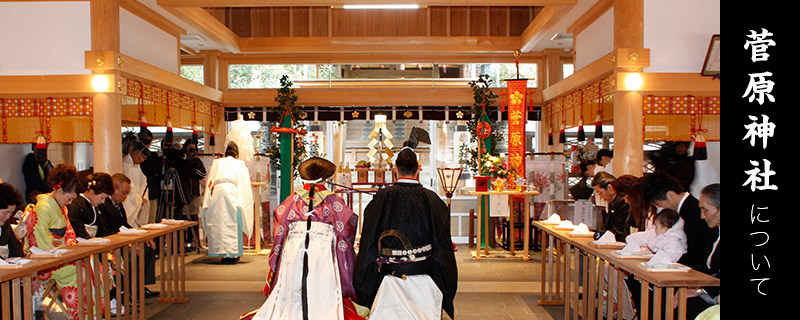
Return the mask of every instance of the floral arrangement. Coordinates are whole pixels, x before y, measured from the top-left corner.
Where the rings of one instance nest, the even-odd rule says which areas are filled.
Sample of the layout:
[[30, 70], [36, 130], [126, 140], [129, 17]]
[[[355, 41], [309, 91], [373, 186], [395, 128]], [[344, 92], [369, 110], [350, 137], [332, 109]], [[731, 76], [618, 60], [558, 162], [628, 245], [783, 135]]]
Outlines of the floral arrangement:
[[511, 168], [504, 154], [502, 154], [499, 156], [495, 156], [487, 153], [482, 157], [481, 161], [486, 171], [493, 176], [501, 178], [508, 180], [514, 180], [518, 175], [515, 168]]

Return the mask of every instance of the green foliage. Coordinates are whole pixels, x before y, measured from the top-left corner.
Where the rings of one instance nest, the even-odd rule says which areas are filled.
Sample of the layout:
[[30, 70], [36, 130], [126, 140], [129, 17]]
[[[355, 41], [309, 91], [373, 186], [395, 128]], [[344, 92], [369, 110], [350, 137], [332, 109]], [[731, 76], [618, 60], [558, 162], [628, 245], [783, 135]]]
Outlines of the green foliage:
[[254, 88], [278, 88], [282, 86], [279, 80], [282, 75], [287, 75], [294, 79], [311, 80], [325, 80], [342, 78], [336, 66], [328, 64], [316, 65], [277, 65], [255, 64], [233, 64], [229, 66], [229, 87], [233, 89]]
[[[294, 105], [298, 98], [294, 91], [291, 87], [293, 83], [286, 74], [280, 78], [281, 87], [277, 90], [279, 91], [274, 101], [278, 102], [278, 106], [270, 108], [270, 112], [277, 114], [279, 117], [288, 113], [293, 119], [293, 128], [299, 130], [305, 129], [306, 125], [300, 122], [301, 114], [306, 113]], [[306, 148], [308, 144], [302, 136], [298, 135], [293, 135], [295, 145], [294, 146], [292, 165], [293, 178], [297, 176], [296, 170], [299, 165], [307, 156], [307, 152]], [[280, 144], [280, 139], [276, 139], [266, 147], [265, 152], [268, 156], [272, 165], [279, 171], [281, 167]]]
[[487, 153], [494, 154], [494, 148], [499, 142], [503, 141], [503, 136], [501, 126], [498, 120], [493, 118], [493, 113], [487, 111], [486, 108], [492, 106], [499, 96], [490, 89], [493, 85], [493, 81], [490, 76], [486, 74], [481, 74], [476, 81], [468, 82], [473, 92], [474, 103], [470, 110], [472, 117], [467, 122], [467, 127], [470, 133], [470, 141], [469, 145], [464, 144], [460, 147], [459, 162], [462, 167], [475, 173], [484, 174], [488, 172], [478, 172], [479, 164], [477, 126], [485, 114], [486, 115], [492, 128], [492, 131], [489, 137], [492, 147], [487, 149]]
[[180, 68], [180, 73], [181, 77], [197, 82], [204, 85], [204, 70], [202, 65], [182, 65]]

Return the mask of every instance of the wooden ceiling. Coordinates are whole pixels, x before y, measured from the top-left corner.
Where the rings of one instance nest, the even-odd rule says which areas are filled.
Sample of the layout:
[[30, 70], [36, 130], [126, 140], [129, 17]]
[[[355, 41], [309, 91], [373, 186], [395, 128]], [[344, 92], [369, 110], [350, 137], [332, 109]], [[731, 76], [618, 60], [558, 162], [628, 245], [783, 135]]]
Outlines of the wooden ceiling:
[[382, 37], [393, 36], [410, 37], [433, 36], [474, 37], [501, 37], [520, 36], [543, 7], [523, 6], [477, 6], [473, 7], [461, 6], [434, 6], [412, 10], [349, 10], [327, 6], [313, 7], [204, 7], [203, 9], [241, 38], [258, 37]]
[[[576, 4], [578, 0], [493, 0], [488, 7], [486, 1], [419, 0], [414, 2], [421, 8], [412, 10], [348, 10], [341, 7], [347, 4], [364, 4], [364, 0], [294, 0], [291, 6], [286, 6], [287, 1], [265, 0], [157, 0], [158, 5], [220, 45], [226, 53], [308, 54], [365, 53], [390, 54], [400, 53], [461, 54], [509, 54], [516, 49], [529, 53], [535, 43], [551, 36], [542, 34], [544, 30], [558, 21]], [[397, 3], [396, 0], [369, 0], [368, 4]]]

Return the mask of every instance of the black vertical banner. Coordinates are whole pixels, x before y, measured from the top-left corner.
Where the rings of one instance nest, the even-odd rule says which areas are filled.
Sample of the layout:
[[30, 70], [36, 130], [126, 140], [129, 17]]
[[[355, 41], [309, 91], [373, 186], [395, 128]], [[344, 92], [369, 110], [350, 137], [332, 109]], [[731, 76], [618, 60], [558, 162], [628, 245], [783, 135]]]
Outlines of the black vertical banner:
[[800, 228], [796, 212], [798, 207], [797, 152], [793, 151], [800, 141], [800, 137], [796, 133], [800, 112], [795, 111], [797, 100], [793, 96], [798, 93], [797, 81], [792, 80], [798, 75], [793, 43], [797, 38], [797, 28], [790, 25], [794, 20], [784, 18], [783, 12], [790, 12], [789, 2], [771, 1], [741, 5], [728, 2], [722, 12], [722, 28], [726, 37], [726, 66], [725, 85], [721, 87], [725, 106], [721, 116], [725, 143], [722, 149], [726, 212], [726, 243], [725, 250], [726, 282], [723, 291], [733, 297], [733, 304], [726, 303], [726, 315], [741, 318], [783, 316], [787, 310], [794, 310], [793, 298], [797, 288], [797, 262]]

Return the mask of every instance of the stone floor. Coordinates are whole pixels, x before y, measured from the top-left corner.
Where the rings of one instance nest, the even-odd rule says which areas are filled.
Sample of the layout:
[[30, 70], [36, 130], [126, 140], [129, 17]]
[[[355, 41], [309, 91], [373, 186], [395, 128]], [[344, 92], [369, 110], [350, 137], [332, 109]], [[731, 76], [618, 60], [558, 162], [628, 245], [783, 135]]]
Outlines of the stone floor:
[[[541, 267], [538, 253], [529, 261], [522, 260], [519, 255], [511, 257], [500, 249], [493, 251], [494, 257], [477, 260], [473, 258], [474, 250], [470, 250], [466, 245], [459, 245], [456, 254], [459, 273], [458, 289], [455, 300], [455, 319], [563, 319], [563, 307], [542, 307], [537, 304], [541, 287], [539, 282]], [[219, 258], [210, 258], [204, 254], [190, 253], [187, 255], [186, 278], [186, 288], [189, 302], [185, 304], [158, 303], [156, 298], [147, 299], [146, 304], [147, 319], [171, 320], [176, 319], [237, 319], [242, 314], [260, 307], [266, 299], [260, 291], [264, 285], [267, 272], [266, 255], [246, 255], [235, 265], [219, 264]], [[154, 291], [161, 291], [157, 284], [148, 287]]]

